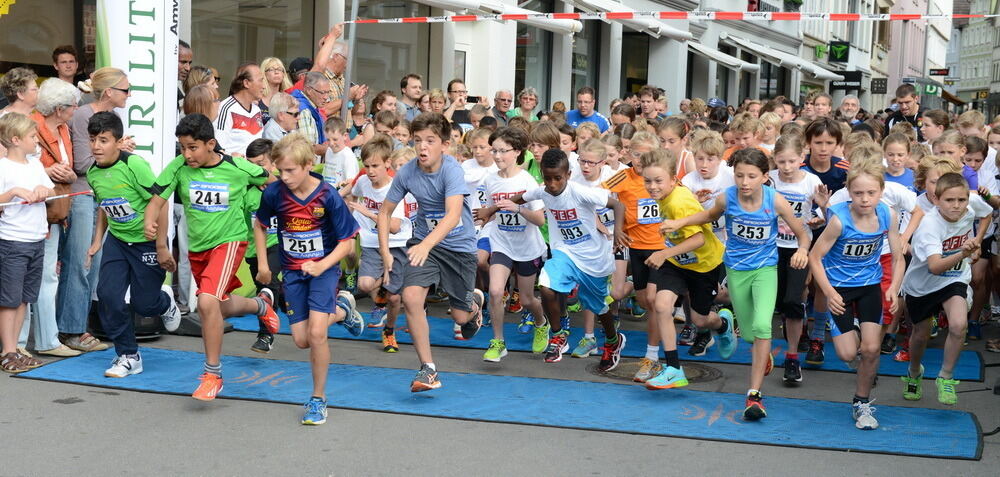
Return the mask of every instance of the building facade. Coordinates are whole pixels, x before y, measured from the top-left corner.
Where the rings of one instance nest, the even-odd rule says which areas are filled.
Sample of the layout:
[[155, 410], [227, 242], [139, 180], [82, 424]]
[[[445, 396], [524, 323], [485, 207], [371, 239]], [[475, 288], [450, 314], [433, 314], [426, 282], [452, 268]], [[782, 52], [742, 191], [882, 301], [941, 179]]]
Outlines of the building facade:
[[[961, 44], [961, 51], [959, 59], [959, 76], [961, 80], [958, 85], [957, 94], [960, 99], [967, 102], [970, 108], [985, 110], [992, 76], [992, 70], [995, 29], [993, 22], [982, 18], [972, 18], [962, 27]], [[972, 0], [970, 4], [970, 14], [986, 14], [992, 11], [992, 0]]]

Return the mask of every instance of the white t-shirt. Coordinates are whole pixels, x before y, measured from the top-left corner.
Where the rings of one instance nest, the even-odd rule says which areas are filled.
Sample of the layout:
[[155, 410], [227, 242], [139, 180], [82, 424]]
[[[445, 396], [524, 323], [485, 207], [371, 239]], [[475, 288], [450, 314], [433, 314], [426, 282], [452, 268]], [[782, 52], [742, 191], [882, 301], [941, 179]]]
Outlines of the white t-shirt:
[[[806, 230], [807, 237], [812, 240], [812, 229], [804, 223], [811, 219], [816, 188], [823, 183], [816, 175], [807, 171], [803, 171], [805, 176], [802, 180], [792, 183], [780, 181], [780, 171], [772, 170], [769, 174], [774, 188], [785, 197], [797, 217], [801, 219]], [[779, 216], [778, 220], [779, 228], [777, 239], [778, 248], [798, 248], [798, 241], [789, 226]]]
[[[499, 252], [518, 262], [530, 261], [543, 256], [546, 251], [545, 243], [537, 225], [530, 223], [521, 213], [498, 210], [493, 219], [486, 226], [489, 230], [490, 246], [493, 252]], [[539, 187], [530, 173], [522, 170], [512, 177], [504, 178], [492, 173], [484, 182], [487, 193], [487, 206], [494, 206], [497, 202]], [[539, 199], [527, 203], [522, 207], [532, 210], [540, 210], [545, 206]]]
[[769, 151], [773, 153], [776, 144], [767, 144], [763, 142], [762, 142], [758, 144], [760, 147]]
[[[461, 163], [467, 187], [470, 193], [464, 198], [472, 211], [486, 206], [488, 197], [485, 185], [486, 178], [494, 174], [498, 171], [498, 167], [494, 164], [486, 167], [479, 165], [475, 159], [470, 159]], [[476, 225], [477, 237], [481, 238], [485, 237], [489, 237], [489, 229]]]
[[349, 188], [351, 183], [357, 177], [360, 171], [357, 159], [353, 152], [350, 148], [344, 147], [340, 152], [334, 153], [329, 147], [326, 151], [324, 158], [324, 164], [323, 171], [324, 181], [330, 184], [336, 188], [342, 183], [346, 182]]
[[[711, 191], [710, 198], [701, 204], [703, 208], [707, 210], [714, 206], [714, 203], [718, 196], [724, 193], [727, 188], [735, 185], [732, 168], [724, 164], [720, 164], [719, 170], [715, 177], [708, 179], [704, 179], [698, 171], [688, 171], [682, 179], [681, 183], [694, 193], [697, 198], [697, 191], [703, 190], [707, 190]], [[725, 223], [725, 215], [719, 217], [716, 221], [712, 222], [713, 232], [724, 244], [726, 240]]]
[[585, 273], [594, 277], [605, 277], [611, 275], [615, 268], [610, 242], [597, 231], [595, 210], [606, 205], [611, 193], [606, 189], [587, 187], [569, 180], [564, 191], [558, 196], [550, 195], [543, 186], [528, 191], [522, 196], [525, 201], [543, 200], [546, 208], [551, 247], [568, 255], [579, 269]]
[[230, 96], [220, 102], [218, 116], [214, 123], [216, 139], [221, 148], [229, 154], [245, 154], [247, 146], [254, 140], [262, 137], [264, 125], [262, 112], [256, 101], [252, 102], [248, 112], [234, 97]]
[[[19, 242], [36, 242], [44, 240], [49, 230], [47, 219], [46, 205], [43, 201], [27, 205], [13, 205], [5, 207], [0, 214], [0, 239]], [[0, 159], [0, 193], [6, 192], [13, 188], [19, 187], [31, 191], [40, 185], [49, 188], [53, 188], [54, 184], [45, 172], [44, 167], [38, 159], [28, 158], [26, 164], [18, 163], [5, 157]], [[15, 196], [11, 201], [25, 200], [25, 198]]]
[[[898, 232], [902, 234], [910, 220], [912, 211], [918, 207], [917, 198], [915, 193], [907, 187], [901, 184], [889, 181], [886, 181], [882, 196], [880, 202], [885, 203], [888, 207], [896, 212], [899, 222]], [[829, 201], [829, 206], [844, 202], [848, 202], [850, 198], [847, 188], [845, 187], [832, 194]], [[882, 241], [881, 255], [885, 255], [891, 253], [887, 237]]]
[[[367, 175], [359, 177], [352, 190], [351, 194], [359, 199], [360, 203], [377, 216], [391, 185], [391, 179], [383, 188], [376, 189]], [[362, 248], [379, 248], [377, 223], [356, 210], [353, 214], [360, 227], [359, 232]], [[398, 205], [390, 217], [400, 219], [401, 225], [398, 233], [391, 233], [389, 237], [389, 248], [405, 247], [406, 243], [412, 236], [412, 225], [405, 215], [405, 206]]]
[[970, 197], [968, 210], [957, 222], [950, 222], [944, 219], [935, 208], [928, 212], [921, 221], [912, 239], [912, 261], [904, 276], [903, 283], [903, 292], [911, 296], [924, 296], [941, 289], [952, 283], [963, 283], [968, 284], [971, 280], [971, 269], [968, 258], [962, 260], [954, 267], [939, 275], [930, 273], [927, 263], [928, 256], [939, 255], [943, 258], [954, 253], [959, 253], [962, 246], [967, 240], [973, 237], [973, 225], [976, 219], [989, 216], [993, 209], [983, 201], [971, 199], [973, 193]]
[[[587, 187], [592, 187], [601, 188], [601, 184], [608, 179], [610, 179], [614, 174], [608, 166], [603, 166], [597, 180], [593, 181], [587, 180], [581, 171], [578, 175], [571, 176], [570, 181], [574, 181]], [[615, 221], [614, 210], [603, 206], [607, 204], [606, 203], [596, 209], [595, 212], [606, 230], [612, 234]]]
[[981, 187], [986, 187], [991, 194], [1000, 194], [1000, 184], [997, 180], [998, 169], [994, 161], [987, 159], [981, 166], [977, 172], [978, 184]]

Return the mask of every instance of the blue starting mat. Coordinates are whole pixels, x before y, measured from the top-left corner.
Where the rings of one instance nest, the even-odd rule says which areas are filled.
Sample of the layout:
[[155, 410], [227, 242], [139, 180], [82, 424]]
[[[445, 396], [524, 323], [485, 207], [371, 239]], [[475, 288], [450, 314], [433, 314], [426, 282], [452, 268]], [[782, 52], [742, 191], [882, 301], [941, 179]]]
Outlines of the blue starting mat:
[[[493, 335], [487, 326], [470, 340], [455, 340], [452, 319], [428, 316], [431, 345], [486, 350]], [[742, 364], [751, 365], [750, 343], [740, 340], [737, 350], [729, 360], [722, 360], [715, 346], [710, 347], [704, 356], [696, 357], [687, 354], [688, 346], [678, 346], [681, 361]], [[973, 351], [963, 351], [953, 373], [954, 380], [984, 382], [985, 367], [981, 354]], [[519, 334], [515, 323], [504, 323], [504, 334], [508, 351], [530, 352], [533, 334]], [[625, 348], [622, 353], [622, 357], [642, 358], [646, 351], [647, 333], [642, 331], [622, 330], [627, 339]], [[818, 366], [805, 364], [802, 357], [804, 370], [817, 369], [825, 371], [855, 372], [837, 357], [833, 343], [825, 342], [825, 364]], [[936, 379], [943, 360], [943, 348], [928, 348], [923, 358], [924, 379]], [[381, 329], [368, 329], [359, 337], [351, 336], [341, 325], [332, 325], [329, 330], [329, 338], [377, 341], [381, 340]], [[908, 373], [908, 363], [894, 361], [891, 355], [881, 355], [878, 374], [885, 376], [902, 376]], [[254, 314], [241, 317], [227, 319], [236, 330], [258, 332], [260, 323]], [[406, 318], [402, 314], [398, 317], [395, 329], [397, 341], [402, 344], [412, 344], [412, 338], [406, 331]], [[786, 341], [775, 339], [773, 343], [776, 368], [784, 365], [784, 352], [788, 346]], [[583, 336], [583, 328], [572, 327], [569, 341], [571, 350]], [[287, 316], [278, 311], [281, 322], [280, 334], [290, 334]], [[370, 313], [362, 313], [367, 321], [370, 317]], [[598, 335], [602, 334], [598, 325]]]
[[[649, 391], [637, 385], [441, 372], [442, 389], [415, 394], [408, 391], [414, 370], [333, 364], [328, 384], [329, 407], [468, 420], [795, 447], [927, 457], [980, 460], [983, 441], [977, 417], [962, 411], [886, 406], [877, 407], [880, 428], [866, 432], [855, 428], [849, 403], [766, 397], [768, 417], [755, 423], [742, 421], [744, 395], [686, 390]], [[121, 379], [103, 377], [103, 371], [115, 355], [112, 349], [57, 361], [18, 376], [26, 378], [168, 394], [189, 395], [194, 390], [205, 359], [201, 353], [143, 347], [144, 373]], [[224, 388], [219, 398], [258, 400], [299, 405], [311, 396], [311, 372], [308, 362], [223, 356]], [[553, 412], [553, 402], [561, 402], [558, 412]], [[584, 399], [570, 399], [566, 396], [588, 396]]]

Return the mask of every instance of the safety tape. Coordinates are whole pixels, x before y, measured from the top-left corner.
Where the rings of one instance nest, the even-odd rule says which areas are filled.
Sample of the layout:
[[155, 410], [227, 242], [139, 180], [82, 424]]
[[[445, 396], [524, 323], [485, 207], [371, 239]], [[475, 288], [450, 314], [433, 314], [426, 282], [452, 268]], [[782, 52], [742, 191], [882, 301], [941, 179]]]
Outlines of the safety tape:
[[794, 12], [732, 12], [710, 11], [661, 11], [637, 12], [566, 13], [496, 14], [470, 15], [458, 15], [380, 19], [359, 19], [345, 23], [370, 24], [430, 23], [493, 21], [514, 21], [532, 19], [565, 20], [622, 20], [645, 19], [674, 20], [728, 21], [812, 21], [816, 20], [837, 21], [898, 21], [972, 19], [1000, 17], [998, 14], [891, 14], [869, 13], [816, 13]]

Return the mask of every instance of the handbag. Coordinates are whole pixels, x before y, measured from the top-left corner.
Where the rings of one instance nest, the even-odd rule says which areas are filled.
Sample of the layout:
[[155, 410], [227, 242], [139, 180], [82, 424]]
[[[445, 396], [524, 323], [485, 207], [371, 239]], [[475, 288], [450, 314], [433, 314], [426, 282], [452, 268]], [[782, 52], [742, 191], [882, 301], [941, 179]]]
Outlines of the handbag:
[[[47, 217], [48, 224], [58, 224], [64, 222], [68, 217], [71, 204], [71, 198], [65, 198], [55, 199], [46, 201]], [[71, 184], [54, 182], [54, 195], [64, 195], [71, 193]], [[54, 158], [60, 157], [52, 150], [50, 145], [44, 141], [38, 141], [42, 148]]]

